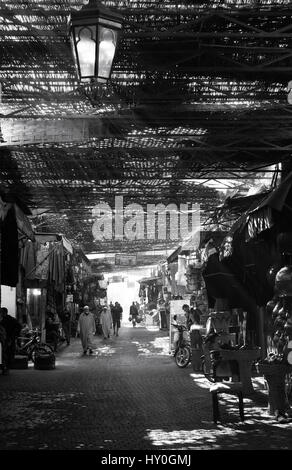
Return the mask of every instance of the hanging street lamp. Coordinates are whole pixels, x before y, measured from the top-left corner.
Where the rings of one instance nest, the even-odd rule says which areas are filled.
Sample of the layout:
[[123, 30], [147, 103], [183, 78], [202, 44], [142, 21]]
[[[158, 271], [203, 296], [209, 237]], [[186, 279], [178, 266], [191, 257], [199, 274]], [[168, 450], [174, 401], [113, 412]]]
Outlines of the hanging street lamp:
[[79, 81], [85, 84], [103, 84], [107, 83], [111, 76], [112, 66], [116, 50], [119, 34], [121, 30], [123, 17], [119, 14], [108, 9], [102, 5], [96, 0], [89, 0], [88, 4], [84, 5], [80, 11], [71, 12], [69, 19], [70, 36], [73, 53]]

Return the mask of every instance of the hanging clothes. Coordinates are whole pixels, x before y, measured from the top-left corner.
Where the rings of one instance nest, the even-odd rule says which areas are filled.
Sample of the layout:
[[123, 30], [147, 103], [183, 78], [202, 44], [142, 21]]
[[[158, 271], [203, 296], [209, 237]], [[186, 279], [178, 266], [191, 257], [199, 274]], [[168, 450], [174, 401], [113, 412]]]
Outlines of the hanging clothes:
[[35, 279], [36, 257], [37, 247], [40, 245], [36, 242], [33, 242], [29, 240], [27, 240], [24, 246], [21, 248], [20, 253], [20, 264], [23, 268], [25, 272], [25, 278], [30, 280]]
[[178, 267], [177, 263], [170, 263], [169, 266], [170, 275], [171, 283], [171, 292], [174, 296], [178, 295], [177, 289], [177, 285], [175, 279], [175, 275], [177, 271]]
[[112, 327], [112, 316], [109, 308], [104, 308], [101, 313], [100, 318], [102, 329], [103, 335], [105, 339], [109, 337], [110, 335], [110, 331]]
[[221, 298], [228, 299], [230, 308], [234, 308], [241, 307], [248, 311], [255, 313], [257, 308], [255, 300], [250, 296], [242, 284], [236, 279], [234, 275], [223, 263], [219, 261], [218, 253], [210, 255], [202, 274], [205, 281], [207, 290], [209, 307], [213, 308], [215, 306], [216, 298]]
[[1, 284], [10, 286], [15, 287], [18, 281], [19, 250], [18, 245], [18, 230], [14, 206], [10, 206], [12, 207], [9, 209], [5, 218], [2, 222], [1, 231]]
[[46, 280], [48, 279], [49, 257], [49, 253], [50, 249], [48, 244], [44, 243], [46, 244], [39, 244], [38, 249], [36, 254], [36, 258], [35, 279]]
[[165, 285], [167, 289], [168, 292], [171, 292], [171, 281], [170, 276], [168, 273], [165, 279]]
[[52, 284], [53, 282], [56, 290], [62, 292], [64, 287], [65, 277], [65, 257], [64, 248], [62, 242], [55, 242], [52, 244], [51, 253], [49, 258], [48, 275], [48, 279]]
[[176, 274], [176, 281], [178, 286], [185, 286], [187, 285], [186, 272], [186, 264], [187, 260], [185, 256], [179, 255], [178, 256], [178, 270]]

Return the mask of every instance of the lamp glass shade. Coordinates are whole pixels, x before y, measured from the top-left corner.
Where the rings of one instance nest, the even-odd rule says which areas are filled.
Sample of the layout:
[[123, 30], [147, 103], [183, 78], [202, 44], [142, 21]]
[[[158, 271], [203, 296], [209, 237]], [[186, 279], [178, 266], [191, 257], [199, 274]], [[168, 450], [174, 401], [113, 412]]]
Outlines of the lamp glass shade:
[[108, 79], [110, 76], [111, 70], [116, 48], [117, 40], [117, 32], [110, 28], [102, 26], [100, 26], [99, 31], [99, 42], [98, 71], [98, 75], [101, 80], [103, 78]]
[[79, 12], [72, 13], [69, 19], [70, 36], [73, 53], [74, 58], [79, 80], [84, 83], [95, 81], [102, 82], [106, 82], [110, 77], [118, 40], [118, 36], [122, 26], [122, 16], [99, 6], [94, 6], [92, 1], [89, 7], [83, 9]]
[[95, 76], [96, 60], [96, 26], [92, 25], [92, 26], [79, 27], [75, 27], [76, 49], [77, 54], [81, 80], [86, 80], [91, 78]]

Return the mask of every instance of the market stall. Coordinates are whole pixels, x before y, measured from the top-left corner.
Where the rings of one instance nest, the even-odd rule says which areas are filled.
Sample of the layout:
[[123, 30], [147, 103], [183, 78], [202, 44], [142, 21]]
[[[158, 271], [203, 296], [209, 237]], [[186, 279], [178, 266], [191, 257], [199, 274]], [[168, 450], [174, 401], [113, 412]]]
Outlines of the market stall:
[[292, 222], [292, 172], [290, 172], [282, 182], [256, 207], [250, 213], [244, 226], [246, 239], [249, 243], [258, 242], [268, 244], [273, 255], [269, 265], [263, 275], [263, 282], [269, 283], [268, 298], [262, 310], [263, 318], [263, 330], [265, 342], [265, 356], [258, 364], [258, 372], [264, 375], [268, 384], [269, 400], [269, 410], [280, 422], [285, 422], [291, 413], [290, 408], [292, 363], [292, 234], [291, 230]]
[[[0, 252], [1, 278], [0, 282], [1, 286], [9, 286], [11, 289], [7, 290], [7, 295], [4, 295], [3, 287], [0, 290], [0, 297], [2, 306], [9, 306], [9, 313], [16, 317], [22, 323], [26, 310], [25, 291], [23, 287], [23, 272], [21, 271], [19, 262], [21, 249], [27, 241], [33, 242], [35, 238], [34, 232], [28, 217], [32, 213], [27, 206], [12, 195], [3, 192], [0, 195], [0, 242], [1, 248]], [[1, 300], [1, 292], [3, 297]]]
[[24, 286], [27, 291], [27, 310], [33, 326], [41, 329], [42, 341], [45, 341], [46, 335], [46, 316], [49, 313], [57, 317], [63, 310], [65, 305], [65, 287], [66, 279], [70, 266], [70, 258], [73, 252], [70, 242], [61, 235], [52, 233], [36, 233], [34, 242], [29, 241], [22, 247], [20, 255], [20, 265], [23, 272], [23, 280]]

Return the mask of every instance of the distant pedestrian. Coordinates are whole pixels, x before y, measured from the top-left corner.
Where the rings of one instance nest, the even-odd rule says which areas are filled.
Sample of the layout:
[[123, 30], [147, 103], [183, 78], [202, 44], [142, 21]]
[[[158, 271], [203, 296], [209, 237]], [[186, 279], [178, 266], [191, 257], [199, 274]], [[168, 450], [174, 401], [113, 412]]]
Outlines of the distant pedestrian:
[[110, 330], [112, 327], [112, 317], [110, 309], [111, 308], [104, 306], [101, 313], [101, 319], [100, 317], [102, 329], [104, 339], [110, 338]]
[[71, 332], [71, 313], [66, 307], [60, 315], [59, 315], [61, 320], [63, 332], [64, 333], [67, 344], [68, 345], [70, 344]]
[[202, 338], [200, 332], [200, 330], [195, 329], [195, 325], [199, 325], [200, 323], [200, 310], [196, 307], [196, 303], [194, 301], [193, 305], [194, 303], [195, 308], [190, 308], [188, 304], [184, 304], [182, 308], [185, 314], [186, 322], [188, 330], [191, 331], [190, 340], [191, 338], [191, 347], [195, 348], [196, 349], [201, 349], [202, 347]]
[[83, 313], [81, 313], [78, 322], [77, 330], [80, 335], [81, 342], [83, 350], [83, 354], [86, 355], [89, 349], [89, 354], [93, 354], [93, 347], [94, 349], [93, 339], [96, 329], [95, 319], [93, 314], [89, 310], [89, 306], [84, 306]]
[[112, 310], [113, 331], [113, 334], [117, 336], [118, 336], [118, 331], [121, 325], [121, 321], [123, 309], [119, 303], [120, 302], [115, 302], [115, 305]]
[[135, 302], [133, 301], [131, 306], [130, 307], [130, 317], [134, 328], [136, 325], [138, 314], [138, 309]]
[[200, 324], [200, 320], [201, 318], [202, 312], [198, 306], [198, 304], [194, 296], [192, 296], [190, 303], [191, 306], [190, 311], [192, 313], [195, 325], [196, 324]]
[[45, 323], [46, 335], [46, 341], [49, 343], [53, 344], [54, 351], [56, 352], [58, 347], [59, 337], [59, 322], [56, 321], [56, 317], [54, 313], [49, 311], [47, 311]]
[[19, 322], [15, 318], [8, 314], [8, 310], [6, 307], [2, 307], [0, 312], [0, 325], [4, 328], [6, 335], [5, 348], [5, 372], [3, 369], [3, 373], [8, 373], [12, 363], [14, 359], [16, 346], [16, 340], [19, 335], [21, 330], [21, 326]]

